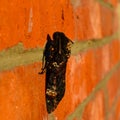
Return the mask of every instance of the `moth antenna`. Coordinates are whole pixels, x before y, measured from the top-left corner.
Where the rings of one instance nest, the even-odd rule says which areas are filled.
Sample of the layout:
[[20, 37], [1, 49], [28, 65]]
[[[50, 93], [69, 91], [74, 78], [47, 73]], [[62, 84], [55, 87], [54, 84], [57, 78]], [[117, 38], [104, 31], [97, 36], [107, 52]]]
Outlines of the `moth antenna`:
[[69, 41], [73, 44], [75, 43], [73, 41], [69, 39]]

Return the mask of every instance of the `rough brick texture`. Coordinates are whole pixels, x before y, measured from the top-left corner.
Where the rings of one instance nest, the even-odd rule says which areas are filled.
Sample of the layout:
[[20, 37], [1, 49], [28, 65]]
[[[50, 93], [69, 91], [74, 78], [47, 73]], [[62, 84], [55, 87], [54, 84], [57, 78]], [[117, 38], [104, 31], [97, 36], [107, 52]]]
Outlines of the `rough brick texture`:
[[[114, 66], [119, 62], [120, 56], [120, 43], [118, 37], [108, 44], [94, 49], [91, 49], [72, 55], [69, 61], [67, 66], [66, 81], [66, 91], [64, 97], [53, 114], [47, 115], [45, 103], [45, 97], [44, 93], [45, 89], [45, 75], [38, 75], [41, 65], [41, 60], [32, 64], [28, 65], [20, 65], [9, 70], [3, 71], [0, 72], [0, 120], [67, 120], [75, 120], [79, 119], [84, 120], [120, 120], [120, 71], [117, 66], [113, 73], [109, 73]], [[48, 32], [51, 36], [55, 31], [62, 31], [70, 38], [74, 41], [82, 42], [91, 39], [98, 39], [102, 41], [101, 39], [107, 36], [111, 36], [113, 34], [117, 32], [118, 24], [118, 16], [116, 10], [119, 3], [115, 0], [96, 0], [38, 0], [11, 0], [13, 1], [5, 0], [0, 0], [0, 53], [3, 49], [6, 51], [20, 42], [23, 44], [25, 49], [29, 49], [39, 47], [43, 48], [46, 41], [46, 36]], [[106, 76], [107, 72], [110, 76], [109, 80]], [[100, 89], [96, 88], [98, 84]], [[103, 80], [103, 83], [100, 82]]]

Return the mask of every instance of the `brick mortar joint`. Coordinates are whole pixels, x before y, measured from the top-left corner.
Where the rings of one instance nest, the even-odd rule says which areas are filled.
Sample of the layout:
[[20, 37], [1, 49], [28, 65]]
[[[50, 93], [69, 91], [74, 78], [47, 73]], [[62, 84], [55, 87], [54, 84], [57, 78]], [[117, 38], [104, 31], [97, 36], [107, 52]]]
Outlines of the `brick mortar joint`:
[[[7, 70], [11, 69], [17, 66], [31, 64], [35, 62], [41, 61], [42, 60], [43, 52], [43, 48], [38, 48], [40, 47], [25, 50], [22, 43], [18, 43], [16, 46], [6, 49], [0, 52], [0, 71]], [[110, 36], [106, 37], [105, 37], [101, 39], [93, 39], [82, 41], [75, 41], [73, 45], [72, 46], [71, 51], [72, 55], [75, 55], [80, 53], [81, 52], [87, 51], [87, 50], [96, 48], [101, 47], [109, 43], [118, 37], [118, 34], [116, 33]]]

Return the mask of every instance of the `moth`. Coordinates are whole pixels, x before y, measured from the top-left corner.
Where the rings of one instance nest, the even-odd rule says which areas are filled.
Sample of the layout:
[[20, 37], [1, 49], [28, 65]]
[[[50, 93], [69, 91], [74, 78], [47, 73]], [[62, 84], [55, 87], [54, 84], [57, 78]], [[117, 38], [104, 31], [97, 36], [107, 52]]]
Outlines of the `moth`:
[[53, 38], [52, 40], [49, 34], [47, 36], [47, 41], [44, 49], [42, 61], [42, 66], [41, 70], [43, 70], [38, 74], [41, 74], [46, 73], [45, 90], [46, 98], [46, 102], [47, 112], [50, 113], [54, 111], [59, 103], [63, 97], [65, 92], [65, 83], [66, 85], [65, 79], [66, 67], [69, 56], [70, 58], [71, 50], [71, 45], [74, 43], [62, 32], [54, 32], [53, 34]]

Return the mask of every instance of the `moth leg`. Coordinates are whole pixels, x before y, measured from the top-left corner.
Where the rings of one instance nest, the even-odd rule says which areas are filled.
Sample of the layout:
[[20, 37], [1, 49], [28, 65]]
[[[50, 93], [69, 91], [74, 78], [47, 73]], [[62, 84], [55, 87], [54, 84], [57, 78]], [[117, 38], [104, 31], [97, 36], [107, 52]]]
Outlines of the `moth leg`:
[[40, 69], [43, 70], [37, 74], [41, 74], [45, 73], [45, 68]]

